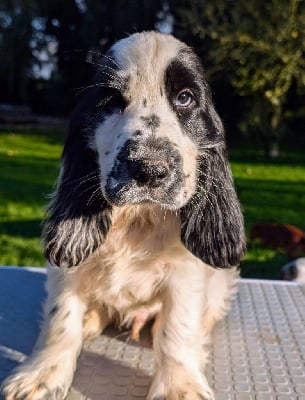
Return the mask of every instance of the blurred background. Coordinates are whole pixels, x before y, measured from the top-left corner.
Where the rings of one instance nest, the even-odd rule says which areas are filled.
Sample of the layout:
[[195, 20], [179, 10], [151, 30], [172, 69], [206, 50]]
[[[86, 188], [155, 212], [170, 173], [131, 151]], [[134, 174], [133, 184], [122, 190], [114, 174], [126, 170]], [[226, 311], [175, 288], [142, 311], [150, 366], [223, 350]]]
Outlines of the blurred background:
[[[181, 0], [173, 1], [151, 0], [0, 0], [0, 265], [44, 265], [40, 241], [41, 223], [48, 194], [52, 192], [57, 174], [69, 114], [77, 101], [80, 88], [88, 83], [95, 70], [96, 54], [106, 52], [113, 42], [127, 35], [144, 30], [157, 30], [173, 34], [193, 47], [202, 60], [213, 94], [217, 109], [226, 128], [231, 166], [244, 212], [248, 239], [248, 253], [241, 265], [243, 277], [279, 278], [281, 267], [292, 258], [285, 243], [266, 244], [251, 235], [251, 230], [257, 222], [291, 224], [305, 231], [305, 0]], [[305, 247], [301, 247], [298, 256], [305, 255]]]

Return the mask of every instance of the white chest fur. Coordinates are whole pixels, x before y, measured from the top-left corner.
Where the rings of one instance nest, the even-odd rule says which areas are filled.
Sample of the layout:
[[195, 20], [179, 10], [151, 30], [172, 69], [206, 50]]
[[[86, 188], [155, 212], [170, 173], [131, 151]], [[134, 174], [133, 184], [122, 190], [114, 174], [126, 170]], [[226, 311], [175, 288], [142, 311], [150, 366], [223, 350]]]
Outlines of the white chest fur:
[[180, 225], [174, 212], [164, 211], [155, 206], [142, 207], [144, 205], [118, 208], [113, 209], [112, 220], [112, 225], [105, 242], [98, 251], [94, 254], [82, 265], [78, 267], [71, 273], [75, 275], [74, 282], [77, 282], [79, 294], [86, 293], [86, 302], [97, 302], [106, 304], [121, 314], [127, 314], [130, 310], [156, 301], [159, 296], [162, 284], [166, 278], [167, 272], [170, 267], [170, 259], [168, 255], [168, 251], [182, 246], [180, 240]]

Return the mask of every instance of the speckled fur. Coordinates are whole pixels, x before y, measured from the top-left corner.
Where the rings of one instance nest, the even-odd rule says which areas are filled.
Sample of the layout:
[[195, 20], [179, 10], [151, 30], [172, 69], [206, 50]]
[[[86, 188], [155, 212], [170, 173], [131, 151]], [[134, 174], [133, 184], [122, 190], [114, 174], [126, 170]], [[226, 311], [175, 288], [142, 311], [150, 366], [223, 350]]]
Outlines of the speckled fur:
[[[46, 217], [44, 231], [45, 253], [50, 262], [48, 268], [47, 298], [42, 329], [33, 353], [5, 382], [2, 389], [6, 400], [63, 400], [68, 393], [84, 339], [98, 336], [109, 323], [132, 328], [136, 337], [147, 318], [156, 318], [153, 342], [157, 369], [147, 400], [213, 400], [214, 396], [204, 374], [209, 352], [210, 334], [216, 322], [223, 318], [236, 291], [238, 274], [236, 266], [245, 250], [242, 214], [236, 196], [226, 154], [222, 125], [213, 107], [200, 64], [191, 49], [171, 36], [149, 32], [134, 35], [114, 45], [106, 59], [105, 72], [101, 71], [99, 76], [113, 78], [94, 85], [74, 113], [63, 154], [62, 167], [56, 191]], [[150, 158], [151, 154], [169, 169], [167, 178], [153, 187], [135, 182], [126, 167], [129, 161]], [[189, 111], [175, 106], [179, 90], [187, 89], [190, 84], [196, 100]]]

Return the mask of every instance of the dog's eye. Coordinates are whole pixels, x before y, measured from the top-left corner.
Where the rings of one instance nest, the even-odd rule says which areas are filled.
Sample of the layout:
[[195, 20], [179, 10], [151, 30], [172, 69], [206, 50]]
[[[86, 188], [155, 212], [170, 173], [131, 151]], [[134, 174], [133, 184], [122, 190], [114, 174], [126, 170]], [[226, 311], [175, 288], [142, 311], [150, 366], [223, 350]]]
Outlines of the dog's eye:
[[193, 102], [194, 99], [193, 94], [190, 90], [182, 90], [177, 96], [174, 102], [175, 106], [180, 107], [186, 107], [190, 106]]

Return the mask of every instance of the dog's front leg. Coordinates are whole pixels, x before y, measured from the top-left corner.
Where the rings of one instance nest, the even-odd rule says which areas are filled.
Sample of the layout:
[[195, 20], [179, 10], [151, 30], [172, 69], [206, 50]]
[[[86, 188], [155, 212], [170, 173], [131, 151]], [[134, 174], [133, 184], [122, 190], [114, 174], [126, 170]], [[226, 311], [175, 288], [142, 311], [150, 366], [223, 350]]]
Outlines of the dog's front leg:
[[7, 378], [3, 385], [3, 392], [5, 400], [63, 400], [66, 396], [72, 381], [76, 365], [76, 361], [82, 345], [82, 337], [83, 317], [85, 308], [83, 303], [75, 293], [65, 285], [65, 273], [58, 269], [51, 269], [48, 282], [49, 290], [47, 302], [45, 308], [45, 318], [40, 335], [32, 355]]
[[[154, 347], [156, 358], [157, 370], [147, 400], [213, 400], [214, 396], [204, 375], [204, 369], [208, 356], [207, 347], [209, 340], [209, 334], [202, 331], [202, 320], [205, 306], [206, 270], [201, 262], [185, 250], [180, 249], [172, 252], [168, 277], [164, 293], [162, 313], [158, 316], [158, 328], [154, 340]], [[179, 259], [176, 256], [180, 253]]]

